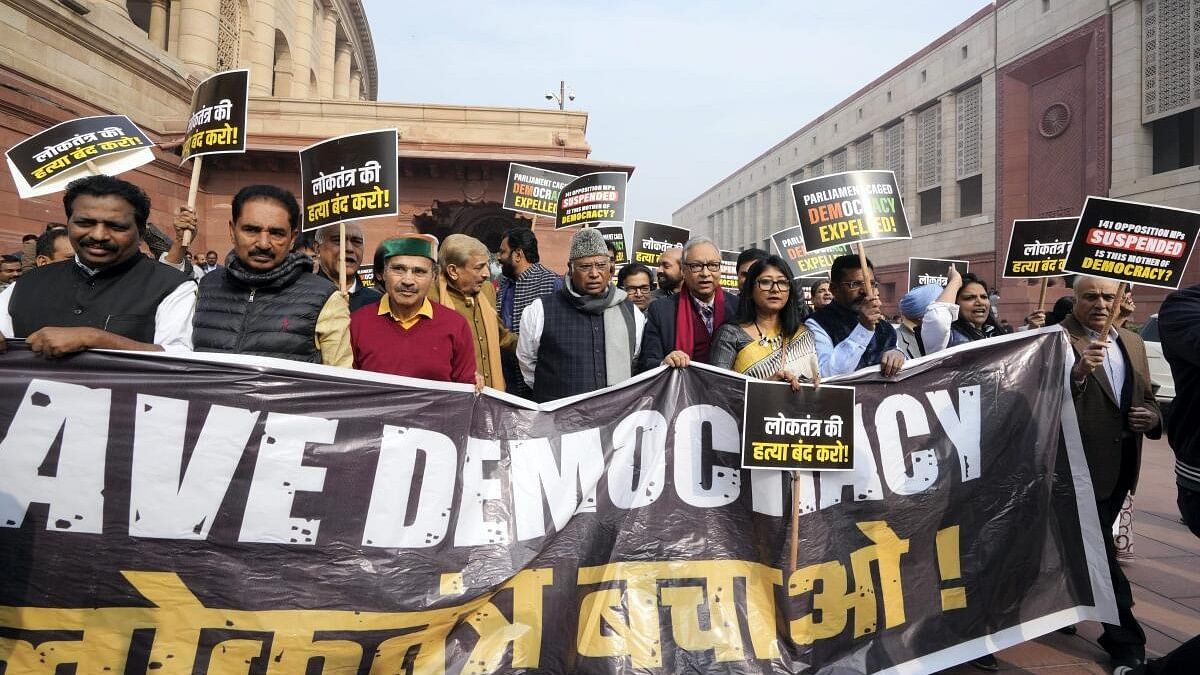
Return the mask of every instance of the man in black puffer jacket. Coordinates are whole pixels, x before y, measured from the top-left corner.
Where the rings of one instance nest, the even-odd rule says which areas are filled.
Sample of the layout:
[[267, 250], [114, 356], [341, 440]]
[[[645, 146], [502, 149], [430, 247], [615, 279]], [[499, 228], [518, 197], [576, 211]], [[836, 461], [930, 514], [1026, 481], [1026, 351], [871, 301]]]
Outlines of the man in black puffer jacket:
[[224, 265], [202, 277], [193, 325], [193, 339], [195, 351], [249, 354], [346, 367], [352, 367], [348, 302], [332, 282], [312, 273], [312, 260], [301, 253], [290, 252], [298, 231], [300, 214], [298, 202], [290, 192], [270, 185], [251, 185], [240, 190], [233, 200], [230, 230], [234, 249]]
[[1172, 413], [1167, 416], [1166, 427], [1170, 444], [1176, 455], [1176, 479], [1178, 490], [1178, 504], [1185, 522], [1196, 536], [1200, 536], [1200, 423], [1197, 423], [1195, 412], [1200, 409], [1200, 284], [1171, 293], [1163, 302], [1159, 311], [1159, 326], [1163, 353], [1170, 366], [1176, 388], [1176, 397], [1172, 404]]

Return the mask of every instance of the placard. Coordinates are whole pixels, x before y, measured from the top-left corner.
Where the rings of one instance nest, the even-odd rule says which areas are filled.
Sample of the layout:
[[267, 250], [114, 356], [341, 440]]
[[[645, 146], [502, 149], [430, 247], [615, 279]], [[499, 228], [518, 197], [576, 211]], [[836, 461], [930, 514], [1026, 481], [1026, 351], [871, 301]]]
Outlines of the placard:
[[722, 264], [719, 279], [719, 284], [722, 289], [735, 294], [739, 293], [740, 287], [738, 283], [737, 260], [741, 252], [737, 251], [720, 250]]
[[852, 252], [849, 246], [837, 246], [812, 252], [808, 251], [804, 244], [802, 227], [796, 226], [771, 234], [771, 239], [780, 256], [787, 260], [792, 269], [793, 278], [828, 277], [833, 261], [838, 257]]
[[516, 163], [510, 163], [504, 197], [503, 208], [509, 210], [537, 216], [556, 217], [557, 207], [561, 190], [576, 178], [576, 176]]
[[596, 228], [601, 234], [605, 241], [612, 244], [614, 251], [614, 262], [619, 268], [629, 262], [624, 233], [623, 225], [604, 225]]
[[193, 157], [211, 154], [245, 153], [246, 136], [245, 132], [248, 107], [249, 69], [237, 69], [215, 74], [201, 82], [193, 94], [190, 116], [181, 149], [181, 163]]
[[561, 189], [558, 199], [556, 229], [591, 223], [623, 223], [628, 174], [621, 172], [597, 172], [580, 176]]
[[837, 173], [800, 181], [791, 186], [804, 243], [808, 251], [818, 251], [834, 246], [872, 240], [907, 239], [911, 238], [894, 172], [879, 170], [864, 170]]
[[1088, 196], [1073, 238], [1065, 267], [1066, 272], [1088, 275], [1136, 284], [1173, 289], [1178, 289], [1200, 227], [1200, 212], [1121, 200]]
[[949, 283], [948, 273], [949, 268], [952, 264], [958, 271], [960, 275], [965, 275], [969, 269], [969, 262], [960, 260], [919, 258], [909, 257], [908, 285], [906, 289], [912, 289], [924, 285], [935, 284], [944, 287]]
[[657, 266], [663, 252], [671, 248], [682, 248], [690, 236], [690, 230], [676, 226], [646, 221], [635, 221], [633, 229], [633, 238], [630, 248], [632, 255], [632, 261], [644, 264], [652, 268]]
[[853, 469], [854, 415], [854, 387], [832, 385], [802, 385], [800, 391], [793, 392], [789, 383], [747, 379], [745, 383], [745, 400], [742, 442], [741, 468], [793, 470], [849, 471]]
[[1064, 268], [1071, 241], [1078, 223], [1078, 218], [1049, 218], [1045, 219], [1014, 219], [1003, 275], [1004, 278], [1035, 278], [1067, 275]]
[[341, 136], [312, 145], [300, 151], [301, 179], [303, 202], [303, 231], [309, 231], [340, 222], [367, 217], [398, 214], [398, 178], [397, 131], [393, 128]]
[[52, 194], [64, 189], [71, 181], [89, 173], [104, 174], [114, 176], [153, 161], [153, 143], [126, 115], [109, 115], [74, 119], [51, 127], [11, 147], [6, 153], [6, 159], [19, 196], [23, 198]]

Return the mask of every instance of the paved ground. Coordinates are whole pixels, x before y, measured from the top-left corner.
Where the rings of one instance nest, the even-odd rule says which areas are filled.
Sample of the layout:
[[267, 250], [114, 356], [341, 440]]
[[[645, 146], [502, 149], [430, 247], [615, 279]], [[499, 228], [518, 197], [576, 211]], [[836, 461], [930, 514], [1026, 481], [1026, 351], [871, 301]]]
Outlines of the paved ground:
[[[1200, 542], [1180, 521], [1177, 508], [1172, 454], [1165, 440], [1146, 442], [1138, 491], [1134, 498], [1134, 559], [1122, 565], [1132, 585], [1135, 601], [1134, 612], [1147, 633], [1147, 651], [1150, 656], [1161, 655], [1193, 636], [1200, 635]], [[1100, 634], [1099, 624], [1088, 622], [1079, 625], [1075, 637], [1054, 633], [997, 653], [1002, 672], [1062, 675], [1097, 675], [1111, 673], [1107, 655], [1094, 641]], [[967, 664], [943, 671], [947, 675], [979, 675], [984, 672]], [[1195, 670], [1200, 675], [1200, 663]]]

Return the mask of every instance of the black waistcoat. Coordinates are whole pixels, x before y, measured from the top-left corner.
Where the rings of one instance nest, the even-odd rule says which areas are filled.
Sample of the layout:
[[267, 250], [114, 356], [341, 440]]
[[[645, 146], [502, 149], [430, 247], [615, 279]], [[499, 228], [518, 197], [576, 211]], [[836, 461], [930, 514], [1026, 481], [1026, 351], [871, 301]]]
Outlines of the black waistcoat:
[[[607, 384], [604, 319], [602, 315], [590, 314], [579, 310], [565, 297], [569, 290], [564, 286], [562, 290], [541, 297], [544, 313], [544, 323], [539, 345], [533, 392], [535, 401], [543, 402], [604, 388]], [[633, 326], [631, 305], [625, 303], [619, 307], [626, 315], [626, 325]], [[612, 339], [629, 339], [626, 334]]]
[[14, 288], [9, 307], [16, 337], [23, 338], [44, 327], [89, 327], [102, 329], [140, 342], [154, 343], [157, 306], [182, 284], [192, 280], [188, 275], [137, 253], [127, 260], [89, 275], [73, 259], [50, 264], [27, 271]]
[[[834, 346], [846, 339], [858, 324], [858, 313], [835, 302], [830, 303], [809, 316], [820, 325], [830, 337]], [[856, 367], [858, 369], [880, 364], [883, 354], [896, 348], [896, 331], [886, 320], [882, 319], [877, 322], [874, 333]]]
[[219, 352], [259, 355], [315, 363], [321, 363], [321, 355], [315, 344], [316, 325], [321, 310], [336, 288], [333, 283], [311, 272], [312, 262], [307, 256], [291, 254], [278, 268], [261, 274], [247, 271], [235, 257], [226, 265], [202, 277], [193, 327], [193, 343], [196, 351]]

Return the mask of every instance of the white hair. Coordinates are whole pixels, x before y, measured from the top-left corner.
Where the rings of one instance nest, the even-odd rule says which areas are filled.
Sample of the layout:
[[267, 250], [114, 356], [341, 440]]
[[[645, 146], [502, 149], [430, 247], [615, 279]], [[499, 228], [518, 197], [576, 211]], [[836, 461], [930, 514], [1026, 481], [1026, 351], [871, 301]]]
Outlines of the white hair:
[[719, 248], [715, 242], [709, 237], [701, 235], [697, 235], [687, 240], [683, 247], [683, 257], [686, 258], [689, 250], [695, 247], [706, 244], [710, 245], [719, 252]]

